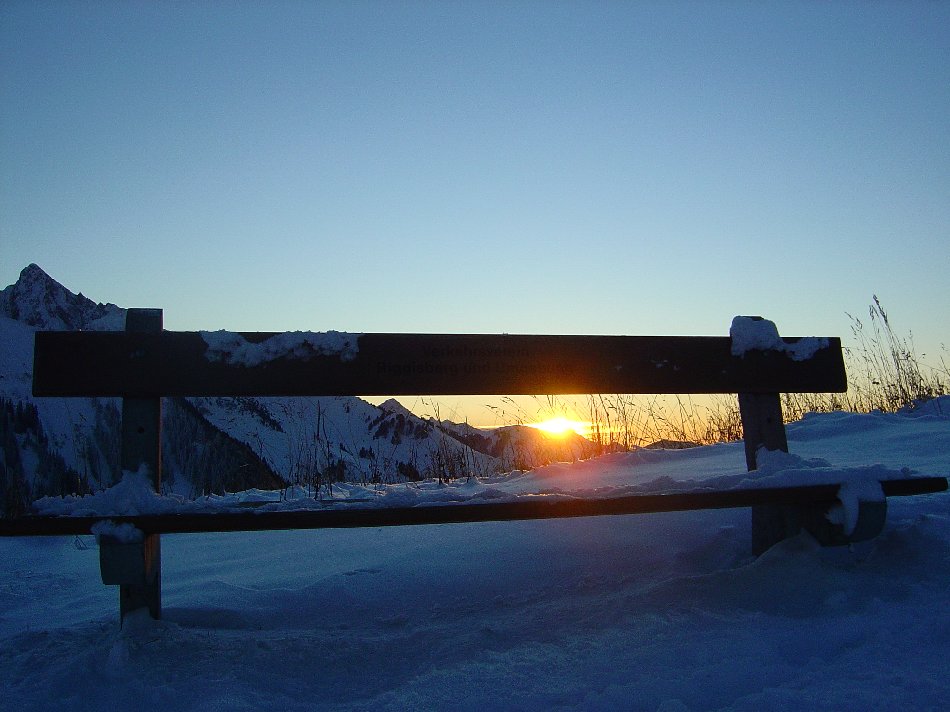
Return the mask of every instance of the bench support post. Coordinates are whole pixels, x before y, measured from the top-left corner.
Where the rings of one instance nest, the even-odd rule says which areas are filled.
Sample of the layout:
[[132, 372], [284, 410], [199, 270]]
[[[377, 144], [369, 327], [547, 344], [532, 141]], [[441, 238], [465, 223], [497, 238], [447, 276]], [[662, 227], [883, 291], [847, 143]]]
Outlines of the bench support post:
[[768, 450], [780, 450], [788, 453], [788, 446], [781, 406], [780, 395], [777, 393], [753, 394], [741, 392], [738, 396], [743, 432], [747, 467], [749, 471], [757, 469], [757, 449], [764, 447]]
[[[146, 535], [141, 544], [133, 545], [109, 542], [104, 536], [100, 542], [100, 563], [104, 582], [108, 572], [112, 579], [106, 583], [119, 583], [121, 622], [134, 611], [147, 607], [152, 618], [159, 619], [161, 612], [161, 594], [160, 535]], [[123, 471], [137, 471], [144, 466], [151, 477], [156, 491], [161, 489], [161, 398], [122, 398], [122, 413], [121, 467]], [[163, 331], [163, 314], [161, 309], [128, 309], [126, 321], [126, 331], [148, 332]]]
[[[757, 451], [761, 448], [789, 452], [781, 407], [780, 394], [776, 393], [738, 393], [747, 467], [749, 471], [757, 470]], [[757, 505], [752, 508], [752, 552], [756, 557], [775, 544], [800, 532], [802, 525], [802, 513], [801, 508], [787, 505]]]

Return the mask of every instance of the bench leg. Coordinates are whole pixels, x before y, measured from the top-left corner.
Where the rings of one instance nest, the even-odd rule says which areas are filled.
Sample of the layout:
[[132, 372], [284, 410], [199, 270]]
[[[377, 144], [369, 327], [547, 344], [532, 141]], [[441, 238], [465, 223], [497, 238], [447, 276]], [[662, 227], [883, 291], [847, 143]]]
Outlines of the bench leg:
[[[757, 453], [759, 449], [788, 451], [788, 447], [781, 406], [780, 393], [739, 393], [738, 397], [747, 465], [749, 472], [757, 470]], [[775, 544], [800, 532], [802, 525], [802, 514], [798, 507], [782, 505], [760, 505], [752, 508], [752, 553], [757, 556]]]
[[822, 546], [841, 546], [868, 540], [877, 536], [883, 529], [886, 520], [887, 506], [886, 500], [876, 501], [860, 501], [858, 515], [854, 529], [850, 534], [845, 532], [843, 527], [830, 521], [827, 516], [829, 507], [825, 505], [805, 506], [783, 505], [761, 505], [752, 508], [752, 542], [753, 554], [758, 556], [777, 543], [797, 535], [803, 530], [808, 531]]
[[801, 532], [803, 524], [803, 512], [801, 507], [790, 505], [757, 505], [752, 508], [752, 552], [754, 556], [758, 556], [779, 542], [797, 535]]
[[820, 543], [824, 546], [839, 546], [869, 540], [880, 534], [886, 522], [887, 506], [886, 498], [879, 501], [860, 501], [857, 519], [852, 533], [846, 533], [842, 525], [836, 524], [830, 521], [827, 516], [827, 508], [812, 508], [804, 510], [802, 514], [802, 527], [806, 530]]
[[149, 535], [139, 542], [125, 542], [101, 535], [99, 543], [101, 577], [104, 584], [119, 586], [120, 622], [125, 620], [127, 615], [139, 609], [146, 608], [153, 619], [161, 618], [161, 568], [160, 535]]
[[156, 534], [147, 536], [143, 544], [142, 570], [143, 574], [141, 583], [120, 584], [119, 588], [120, 600], [120, 617], [123, 622], [129, 613], [142, 608], [147, 608], [152, 619], [158, 620], [161, 616], [161, 597], [160, 536]]

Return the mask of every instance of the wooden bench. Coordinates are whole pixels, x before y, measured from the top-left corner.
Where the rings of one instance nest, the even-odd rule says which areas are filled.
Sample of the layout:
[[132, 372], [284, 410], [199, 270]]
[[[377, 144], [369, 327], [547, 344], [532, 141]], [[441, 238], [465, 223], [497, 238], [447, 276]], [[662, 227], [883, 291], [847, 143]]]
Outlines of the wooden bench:
[[[327, 342], [344, 343], [343, 351], [314, 342], [303, 348], [307, 357], [259, 353], [252, 359], [211, 346], [229, 335], [162, 331], [162, 310], [131, 309], [124, 332], [40, 332], [35, 335], [34, 396], [122, 397], [122, 470], [136, 471], [145, 464], [159, 490], [161, 479], [161, 398], [167, 396], [522, 395], [603, 393], [738, 394], [748, 470], [755, 470], [758, 449], [788, 450], [779, 394], [787, 392], [844, 392], [847, 380], [839, 338], [825, 338], [808, 358], [793, 358], [790, 354], [802, 340], [785, 338], [786, 349], [748, 350], [736, 356], [730, 337], [570, 336], [412, 334], [370, 334], [334, 337]], [[101, 521], [131, 524], [144, 535], [140, 542], [100, 536], [100, 563], [104, 583], [120, 586], [120, 616], [145, 606], [156, 619], [161, 610], [160, 533], [407, 525], [627, 514], [717, 508], [752, 507], [754, 554], [806, 528], [824, 544], [842, 544], [875, 536], [883, 526], [887, 502], [862, 502], [857, 526], [849, 536], [824, 516], [837, 499], [838, 485], [674, 492], [591, 500], [527, 501], [392, 508], [145, 515], [125, 517], [70, 517], [28, 516], [0, 521], [0, 536], [86, 534]], [[885, 496], [920, 494], [946, 490], [946, 477], [924, 477], [881, 482]], [[248, 333], [232, 338], [259, 351], [281, 337], [270, 333]]]

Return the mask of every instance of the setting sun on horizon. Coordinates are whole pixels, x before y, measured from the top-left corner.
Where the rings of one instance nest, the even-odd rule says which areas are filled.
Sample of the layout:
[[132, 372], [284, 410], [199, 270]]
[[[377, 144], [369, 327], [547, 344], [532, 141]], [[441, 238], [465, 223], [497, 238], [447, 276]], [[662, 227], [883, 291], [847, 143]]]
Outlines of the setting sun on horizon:
[[554, 417], [540, 422], [525, 424], [530, 427], [538, 429], [552, 435], [561, 436], [565, 435], [570, 432], [576, 433], [584, 437], [588, 437], [591, 431], [592, 423], [588, 421], [577, 421], [560, 416]]

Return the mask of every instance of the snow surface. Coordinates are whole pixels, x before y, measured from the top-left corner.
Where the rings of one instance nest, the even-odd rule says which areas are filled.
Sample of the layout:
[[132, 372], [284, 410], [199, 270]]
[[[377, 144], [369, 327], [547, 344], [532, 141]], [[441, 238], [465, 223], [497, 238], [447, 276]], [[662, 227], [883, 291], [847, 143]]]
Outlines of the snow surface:
[[117, 484], [107, 489], [84, 496], [46, 497], [37, 500], [34, 506], [37, 513], [53, 516], [62, 515], [82, 516], [105, 515], [134, 515], [172, 513], [178, 510], [187, 508], [187, 503], [183, 497], [175, 495], [161, 495], [155, 492], [148, 469], [143, 465], [138, 472], [125, 471]]
[[[888, 525], [878, 538], [847, 548], [820, 548], [806, 534], [782, 543], [755, 560], [749, 556], [750, 512], [742, 509], [559, 520], [366, 529], [162, 536], [164, 620], [136, 616], [117, 627], [117, 591], [100, 583], [95, 537], [0, 539], [0, 707], [21, 711], [130, 709], [195, 710], [867, 710], [944, 710], [950, 689], [950, 619], [945, 615], [950, 598], [950, 494], [889, 499]], [[851, 468], [950, 475], [950, 400], [943, 399], [907, 414], [814, 414], [788, 427], [791, 454], [763, 464], [764, 476]], [[570, 495], [582, 491], [735, 476], [745, 459], [738, 443], [677, 451], [645, 451], [456, 485], [460, 496], [494, 489], [507, 495], [527, 487]], [[448, 489], [424, 482], [410, 498]], [[253, 491], [240, 495], [254, 502], [276, 495]]]
[[731, 354], [742, 357], [747, 353], [755, 350], [784, 352], [795, 361], [809, 360], [818, 351], [829, 346], [828, 339], [813, 337], [802, 338], [792, 342], [787, 342], [781, 338], [774, 322], [758, 317], [735, 316], [730, 327], [731, 347]]
[[251, 367], [282, 358], [306, 360], [316, 355], [338, 356], [346, 362], [355, 358], [358, 352], [359, 334], [332, 331], [324, 332], [292, 332], [278, 333], [259, 343], [250, 343], [239, 333], [222, 331], [200, 331], [201, 335], [208, 347], [205, 356], [209, 361], [223, 361], [231, 365]]

